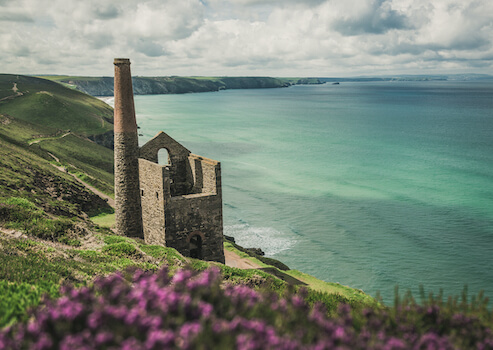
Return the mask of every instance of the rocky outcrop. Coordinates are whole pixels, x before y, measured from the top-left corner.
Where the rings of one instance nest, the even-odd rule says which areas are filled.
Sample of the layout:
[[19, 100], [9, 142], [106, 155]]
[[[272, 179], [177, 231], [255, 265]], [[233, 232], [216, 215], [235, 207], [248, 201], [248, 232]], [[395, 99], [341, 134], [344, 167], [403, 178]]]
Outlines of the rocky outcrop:
[[98, 144], [110, 149], [114, 149], [114, 132], [112, 131], [108, 131], [108, 132], [101, 134], [88, 136], [88, 138]]

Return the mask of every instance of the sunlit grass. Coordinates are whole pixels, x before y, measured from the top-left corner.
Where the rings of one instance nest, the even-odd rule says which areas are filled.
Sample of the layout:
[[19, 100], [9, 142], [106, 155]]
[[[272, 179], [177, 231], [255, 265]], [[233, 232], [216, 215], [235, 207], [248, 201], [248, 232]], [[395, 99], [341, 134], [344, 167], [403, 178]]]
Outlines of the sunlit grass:
[[102, 214], [92, 217], [91, 216], [91, 220], [96, 224], [102, 227], [110, 228], [114, 226], [115, 224], [115, 213], [111, 214], [107, 214], [103, 213]]

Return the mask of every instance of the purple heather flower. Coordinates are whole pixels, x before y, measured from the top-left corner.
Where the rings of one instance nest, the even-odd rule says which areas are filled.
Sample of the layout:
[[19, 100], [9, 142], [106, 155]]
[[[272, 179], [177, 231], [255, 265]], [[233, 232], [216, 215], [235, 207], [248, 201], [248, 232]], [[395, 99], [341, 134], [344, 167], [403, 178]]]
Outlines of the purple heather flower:
[[121, 345], [121, 350], [137, 350], [144, 349], [144, 348], [140, 342], [136, 339], [134, 337], [130, 337], [122, 342]]
[[342, 339], [345, 335], [346, 334], [345, 329], [341, 326], [337, 326], [337, 327], [334, 333], [335, 338], [340, 339]]
[[434, 333], [425, 333], [421, 338], [418, 343], [415, 347], [416, 349], [431, 350], [453, 350], [454, 348], [449, 342], [447, 338], [441, 337]]
[[114, 338], [113, 334], [109, 332], [105, 331], [99, 333], [97, 333], [95, 337], [95, 344], [99, 346], [111, 342]]
[[154, 349], [161, 349], [173, 346], [175, 339], [173, 332], [168, 330], [164, 332], [159, 330], [154, 330], [149, 332], [145, 343], [145, 348], [149, 350]]
[[135, 324], [137, 320], [141, 318], [141, 313], [142, 309], [133, 308], [129, 310], [124, 317], [124, 323], [128, 325], [133, 325]]
[[198, 307], [201, 317], [205, 318], [205, 319], [209, 318], [212, 313], [213, 309], [213, 306], [210, 304], [200, 301], [198, 305]]
[[92, 348], [86, 344], [84, 344], [84, 340], [83, 336], [79, 334], [71, 335], [69, 334], [62, 339], [59, 346], [60, 350], [71, 350], [76, 349], [85, 350], [89, 350]]
[[218, 280], [218, 278], [220, 274], [219, 269], [218, 269], [214, 267], [208, 269], [204, 271], [196, 277], [187, 281], [187, 287], [190, 291], [196, 289], [194, 288], [207, 287], [209, 286], [213, 283]]
[[192, 272], [189, 270], [182, 269], [182, 270], [177, 271], [173, 277], [172, 282], [176, 284], [181, 284], [185, 282], [192, 276]]
[[39, 336], [41, 329], [39, 322], [36, 321], [38, 320], [32, 320], [28, 322], [27, 329], [28, 333], [35, 338], [36, 338]]
[[99, 311], [94, 311], [88, 316], [87, 320], [87, 324], [90, 329], [98, 329], [100, 326], [101, 328], [103, 318], [101, 317], [103, 316], [101, 312]]
[[293, 305], [297, 308], [302, 308], [306, 306], [306, 304], [303, 298], [297, 295], [294, 295], [291, 300], [292, 300]]
[[256, 342], [252, 335], [242, 334], [241, 334], [237, 336], [236, 341], [236, 346], [238, 350], [249, 350], [262, 349], [262, 348], [259, 343]]
[[383, 348], [383, 350], [404, 350], [409, 348], [403, 340], [394, 337], [390, 337], [384, 345]]
[[191, 322], [187, 323], [184, 323], [179, 332], [179, 335], [184, 338], [187, 339], [197, 334], [201, 331], [201, 327], [200, 323], [196, 322]]
[[34, 350], [47, 350], [52, 348], [53, 344], [53, 342], [51, 338], [48, 334], [44, 333], [42, 333], [37, 340], [33, 345], [31, 348]]

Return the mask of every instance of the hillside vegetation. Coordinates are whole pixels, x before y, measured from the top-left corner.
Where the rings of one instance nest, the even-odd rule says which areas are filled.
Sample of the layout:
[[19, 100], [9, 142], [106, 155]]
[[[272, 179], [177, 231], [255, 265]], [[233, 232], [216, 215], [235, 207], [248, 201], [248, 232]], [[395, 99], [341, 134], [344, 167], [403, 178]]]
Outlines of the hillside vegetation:
[[112, 109], [101, 101], [73, 89], [69, 89], [57, 83], [45, 79], [16, 75], [0, 74], [0, 81], [0, 105], [0, 113], [21, 120], [43, 127], [43, 131], [55, 132], [59, 130], [69, 130], [84, 136], [101, 134], [112, 130], [112, 120], [113, 116]]
[[[48, 80], [31, 77], [4, 74], [0, 76], [0, 119], [0, 141], [16, 146], [19, 157], [28, 164], [41, 164], [41, 157], [45, 162], [50, 161], [67, 171], [80, 177], [102, 191], [109, 194], [113, 193], [113, 153], [111, 149], [113, 137], [112, 124], [113, 113], [112, 108], [96, 98]], [[25, 160], [24, 157], [39, 157], [34, 159]], [[14, 171], [11, 178], [15, 180], [17, 176]], [[94, 143], [91, 139], [97, 139], [101, 144]], [[5, 166], [7, 159], [3, 159], [1, 165]], [[50, 167], [58, 174], [60, 170]]]
[[[146, 244], [143, 240], [116, 235], [110, 228], [112, 209], [107, 201], [86, 188], [88, 183], [104, 192], [113, 193], [113, 151], [90, 140], [90, 136], [107, 134], [111, 126], [111, 110], [92, 97], [56, 83], [29, 77], [1, 75], [0, 87], [0, 349], [107, 349], [116, 348], [139, 349], [187, 348], [222, 349], [330, 349], [334, 348], [357, 349], [493, 349], [493, 315], [487, 308], [488, 300], [480, 296], [469, 301], [465, 292], [463, 298], [424, 297], [421, 306], [411, 296], [397, 297], [394, 307], [387, 307], [359, 290], [319, 280], [288, 267], [278, 261], [260, 256], [229, 241], [223, 243], [226, 249], [254, 262], [262, 268], [246, 270], [184, 257], [172, 248]], [[99, 215], [98, 224], [90, 218]]]

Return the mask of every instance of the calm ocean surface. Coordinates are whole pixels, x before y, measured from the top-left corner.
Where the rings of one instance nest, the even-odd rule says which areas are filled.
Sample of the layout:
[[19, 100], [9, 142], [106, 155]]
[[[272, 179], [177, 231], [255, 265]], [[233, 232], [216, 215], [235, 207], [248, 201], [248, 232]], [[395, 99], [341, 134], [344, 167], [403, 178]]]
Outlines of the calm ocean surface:
[[245, 247], [261, 247], [268, 256], [279, 259], [291, 267], [325, 280], [359, 288], [375, 296], [378, 290], [386, 301], [392, 300], [395, 286], [417, 293], [420, 283], [429, 291], [438, 292], [441, 287], [446, 295], [459, 294], [467, 283], [471, 295], [482, 289], [493, 299], [493, 82], [367, 82], [301, 86], [280, 89], [234, 90], [199, 94], [136, 96], [135, 101], [142, 144], [162, 130], [185, 145], [194, 153], [221, 161], [222, 168], [225, 234], [233, 236]]

